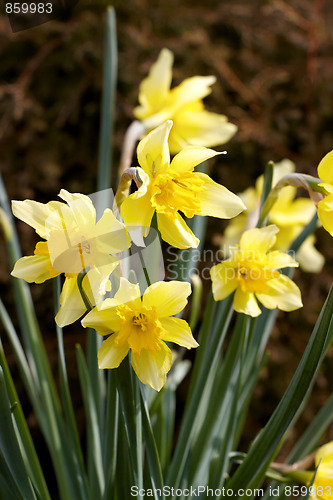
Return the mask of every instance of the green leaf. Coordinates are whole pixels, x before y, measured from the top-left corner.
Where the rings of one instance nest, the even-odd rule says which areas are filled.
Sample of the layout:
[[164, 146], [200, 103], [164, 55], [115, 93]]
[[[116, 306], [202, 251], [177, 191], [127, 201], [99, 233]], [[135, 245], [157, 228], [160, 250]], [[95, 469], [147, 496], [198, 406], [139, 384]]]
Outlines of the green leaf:
[[302, 403], [318, 367], [322, 355], [329, 329], [332, 325], [333, 301], [333, 288], [332, 288], [322, 310], [300, 363], [289, 386], [275, 411], [266, 426], [257, 437], [250, 449], [246, 458], [240, 466], [228, 484], [228, 488], [236, 490], [240, 488], [253, 488], [258, 486], [262, 479], [269, 465], [271, 459], [277, 451], [281, 441]]

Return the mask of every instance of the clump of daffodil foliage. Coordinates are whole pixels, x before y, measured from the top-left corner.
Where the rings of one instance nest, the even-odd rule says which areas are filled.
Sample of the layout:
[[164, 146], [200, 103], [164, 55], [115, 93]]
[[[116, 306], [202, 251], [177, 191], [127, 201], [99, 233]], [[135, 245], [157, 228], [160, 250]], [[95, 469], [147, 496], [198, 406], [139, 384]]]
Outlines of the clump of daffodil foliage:
[[[11, 261], [22, 343], [1, 301], [0, 315], [16, 356], [26, 390], [47, 443], [57, 483], [57, 492], [51, 491], [30, 434], [1, 345], [0, 354], [0, 480], [3, 498], [114, 500], [135, 496], [160, 498], [226, 496], [255, 498], [275, 492], [274, 497], [289, 496], [289, 491], [319, 499], [333, 497], [331, 442], [317, 449], [323, 432], [332, 420], [333, 399], [328, 400], [295, 447], [287, 465], [272, 461], [306, 400], [317, 369], [332, 340], [333, 295], [329, 294], [297, 369], [275, 412], [247, 450], [238, 450], [251, 396], [267, 358], [266, 347], [278, 309], [287, 315], [302, 307], [301, 292], [291, 274], [298, 265], [298, 256], [306, 271], [319, 271], [325, 263], [313, 246], [317, 218], [332, 236], [333, 222], [332, 204], [333, 182], [332, 151], [318, 164], [319, 179], [295, 172], [295, 166], [286, 160], [277, 166], [270, 164], [254, 186], [238, 196], [211, 178], [208, 160], [223, 168], [223, 156], [213, 148], [230, 141], [237, 129], [224, 115], [205, 111], [202, 99], [210, 93], [215, 76], [190, 77], [171, 89], [173, 55], [165, 48], [140, 86], [139, 105], [133, 111], [139, 127], [124, 145], [126, 162], [121, 161], [114, 200], [101, 210], [88, 195], [60, 190], [60, 200], [44, 204], [36, 200], [12, 201], [12, 213], [35, 230], [42, 240], [36, 244], [33, 255], [21, 257], [15, 227], [3, 187], [0, 192], [0, 217]], [[40, 331], [26, 282], [41, 285], [51, 278], [54, 283], [56, 332], [59, 350], [59, 387], [51, 372], [43, 342], [48, 333]], [[74, 405], [68, 381], [64, 343], [66, 327], [76, 321], [83, 341], [77, 347], [78, 370], [86, 417], [86, 437], [79, 437]], [[209, 267], [209, 273], [201, 274], [196, 252], [203, 252], [205, 218], [231, 219], [223, 239], [224, 260]], [[147, 255], [155, 235], [159, 251], [172, 248], [176, 255], [176, 278], [168, 279], [168, 257], [162, 275], [156, 259], [157, 250]], [[183, 392], [187, 397], [184, 411], [178, 407], [177, 387], [188, 376]], [[113, 40], [114, 13], [110, 9], [107, 23], [108, 41]], [[127, 168], [128, 159], [137, 140], [136, 166]], [[110, 139], [102, 134], [101, 157], [106, 157]], [[97, 177], [104, 180], [109, 164], [101, 161]], [[109, 109], [102, 109], [105, 127], [113, 120]], [[297, 187], [305, 188], [311, 197], [297, 197]], [[265, 478], [276, 481], [265, 490], [262, 486]], [[111, 61], [106, 57], [105, 72], [110, 75]], [[184, 263], [190, 271], [184, 277], [180, 270]], [[105, 92], [112, 94], [111, 77]]]

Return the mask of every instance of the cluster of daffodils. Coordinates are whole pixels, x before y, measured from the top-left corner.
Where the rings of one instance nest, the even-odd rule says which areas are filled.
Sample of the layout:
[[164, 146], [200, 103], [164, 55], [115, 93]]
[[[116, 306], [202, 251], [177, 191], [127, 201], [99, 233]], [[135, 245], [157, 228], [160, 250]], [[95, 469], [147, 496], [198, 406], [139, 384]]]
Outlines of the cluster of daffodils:
[[[172, 362], [172, 353], [166, 342], [172, 342], [189, 349], [198, 346], [186, 321], [175, 316], [185, 308], [191, 289], [190, 284], [178, 281], [148, 283], [144, 291], [123, 271], [122, 256], [132, 245], [144, 246], [154, 217], [161, 237], [166, 243], [180, 249], [195, 248], [200, 244], [183, 217], [191, 218], [195, 215], [229, 219], [237, 216], [246, 209], [242, 199], [211, 179], [208, 175], [195, 171], [195, 166], [220, 154], [209, 147], [227, 142], [236, 133], [236, 127], [228, 122], [225, 116], [205, 111], [202, 100], [209, 92], [215, 77], [192, 77], [171, 90], [172, 53], [164, 49], [147, 77], [141, 84], [139, 98], [140, 105], [134, 111], [148, 134], [140, 141], [137, 150], [138, 164], [135, 176], [138, 189], [127, 196], [116, 210], [106, 209], [100, 219], [96, 221], [96, 211], [89, 197], [62, 189], [59, 194], [62, 201], [54, 201], [44, 204], [29, 200], [12, 202], [14, 215], [34, 228], [43, 241], [38, 242], [33, 255], [19, 259], [11, 274], [32, 283], [40, 283], [60, 275], [64, 277], [60, 299], [60, 308], [55, 319], [59, 326], [64, 326], [82, 318], [82, 326], [94, 328], [104, 339], [98, 353], [99, 367], [109, 369], [116, 368], [129, 353], [133, 369], [141, 381], [159, 391], [163, 385]], [[270, 226], [243, 231], [247, 226], [246, 218], [237, 219], [240, 244], [235, 246], [229, 259], [211, 269], [214, 299], [221, 300], [234, 292], [234, 309], [238, 312], [255, 317], [261, 313], [257, 300], [267, 308], [291, 311], [302, 306], [300, 291], [293, 281], [279, 271], [285, 267], [295, 267], [299, 264], [284, 251], [315, 211], [310, 200], [294, 200], [295, 192], [288, 189], [270, 214]], [[331, 213], [333, 190], [331, 156], [320, 165], [319, 172], [324, 182], [322, 188], [328, 196], [318, 204], [319, 216], [324, 226], [332, 233], [332, 220]], [[118, 290], [111, 289], [110, 275], [117, 268], [121, 276]], [[259, 181], [255, 195], [257, 201], [247, 210], [256, 210], [261, 188]], [[171, 160], [170, 152], [175, 155]]]

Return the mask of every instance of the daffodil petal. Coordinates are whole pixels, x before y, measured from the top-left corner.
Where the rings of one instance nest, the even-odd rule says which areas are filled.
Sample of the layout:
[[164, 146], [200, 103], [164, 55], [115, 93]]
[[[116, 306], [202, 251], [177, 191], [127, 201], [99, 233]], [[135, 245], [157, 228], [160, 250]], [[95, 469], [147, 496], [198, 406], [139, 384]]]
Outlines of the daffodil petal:
[[170, 156], [168, 142], [169, 135], [172, 125], [172, 121], [168, 120], [153, 130], [145, 137], [139, 143], [137, 150], [138, 161], [143, 170], [150, 176], [155, 176], [159, 173], [164, 172], [168, 169], [170, 161]]
[[139, 89], [139, 100], [140, 106], [136, 107], [134, 111], [135, 116], [139, 119], [144, 119], [147, 115], [152, 114], [159, 110], [168, 97], [172, 79], [172, 75], [173, 55], [171, 51], [167, 49], [162, 49], [156, 62], [152, 65], [148, 75], [142, 82]]
[[83, 194], [79, 193], [70, 193], [62, 188], [58, 196], [67, 202], [72, 212], [72, 218], [76, 221], [77, 225], [81, 228], [88, 226], [94, 225], [96, 220], [96, 212], [91, 199], [87, 196]]
[[143, 238], [148, 235], [152, 218], [154, 213], [154, 209], [151, 204], [150, 195], [147, 193], [140, 197], [136, 196], [136, 192], [125, 199], [121, 206], [121, 214], [133, 241], [138, 246], [144, 246]]
[[212, 267], [210, 271], [212, 282], [212, 288], [214, 299], [217, 301], [222, 300], [234, 292], [238, 285], [238, 281], [236, 275], [236, 271], [230, 262], [226, 261]]
[[316, 211], [315, 205], [313, 203], [310, 199], [300, 198], [287, 204], [283, 204], [278, 201], [273, 207], [270, 213], [270, 221], [271, 221], [279, 226], [291, 226], [297, 224], [308, 224], [313, 217]]
[[179, 214], [177, 214], [174, 220], [172, 220], [164, 214], [157, 213], [157, 218], [158, 228], [164, 241], [177, 248], [183, 249], [193, 247], [191, 248], [196, 248], [200, 241], [195, 236], [191, 230]]
[[216, 76], [195, 76], [186, 79], [178, 86], [173, 88], [170, 92], [170, 107], [175, 111], [180, 108], [194, 101], [201, 100], [212, 92], [211, 86], [216, 82]]
[[20, 258], [15, 264], [13, 271], [12, 270], [11, 275], [17, 278], [21, 278], [30, 283], [42, 283], [49, 279], [54, 277], [60, 274], [60, 273], [54, 270], [51, 265], [50, 257], [42, 255], [34, 255]]
[[318, 174], [321, 180], [322, 179], [325, 183], [332, 184], [333, 184], [333, 150], [332, 150], [324, 156], [324, 157], [320, 162], [318, 166]]
[[[35, 230], [42, 238], [47, 239], [49, 232], [49, 228], [46, 224], [47, 219], [55, 212], [63, 206], [64, 204], [60, 202], [50, 202], [46, 204], [40, 203], [33, 200], [28, 200], [20, 201], [12, 200], [12, 209], [13, 213], [16, 217], [29, 225], [35, 229]], [[61, 226], [58, 228], [61, 229]]]
[[186, 282], [175, 281], [165, 282], [161, 281], [151, 285], [144, 293], [142, 300], [144, 305], [148, 307], [155, 307], [158, 317], [162, 318], [175, 315], [185, 308], [187, 302], [187, 298], [191, 293], [191, 285]]
[[86, 293], [91, 304], [94, 305], [98, 302], [105, 293], [110, 290], [110, 283], [109, 279], [110, 275], [118, 265], [118, 260], [113, 257], [109, 256], [109, 263], [99, 267], [93, 267], [89, 269], [86, 275], [83, 280], [83, 286]]
[[98, 247], [99, 251], [103, 252], [107, 254], [112, 254], [122, 252], [130, 246], [130, 239], [123, 223], [122, 223], [116, 219], [113, 213], [110, 209], [106, 209], [100, 219], [96, 224], [94, 230], [94, 238], [96, 238], [96, 243]]
[[317, 273], [321, 271], [325, 263], [325, 257], [316, 249], [315, 244], [315, 235], [310, 235], [303, 243], [299, 249], [296, 255], [297, 260], [303, 271]]
[[244, 232], [241, 238], [240, 243], [240, 248], [244, 253], [257, 251], [264, 254], [275, 244], [276, 240], [276, 234], [278, 231], [277, 225], [270, 225], [263, 228], [255, 228]]
[[112, 335], [105, 340], [104, 340], [101, 346], [98, 351], [98, 364], [99, 368], [104, 369], [110, 369], [117, 368], [126, 356], [129, 350], [128, 345], [124, 345], [118, 346], [115, 341], [116, 335]]
[[333, 441], [332, 441], [328, 443], [327, 443], [319, 448], [316, 454], [315, 458], [315, 462], [316, 468], [321, 462], [321, 465], [327, 465], [331, 467], [331, 471], [332, 473], [333, 465]]
[[234, 296], [233, 305], [235, 311], [248, 315], [252, 317], [256, 317], [260, 315], [261, 311], [259, 307], [255, 297], [253, 293], [247, 291], [245, 292], [242, 291], [241, 288], [237, 288]]
[[178, 153], [173, 159], [170, 165], [170, 169], [180, 173], [183, 172], [192, 171], [194, 167], [207, 160], [221, 153], [214, 151], [214, 150], [199, 146], [189, 146]]
[[277, 249], [266, 254], [265, 265], [266, 268], [271, 269], [281, 269], [287, 267], [298, 267], [299, 264], [290, 254], [278, 251]]
[[121, 324], [121, 317], [117, 314], [116, 305], [113, 299], [105, 299], [105, 300], [96, 305], [96, 307], [89, 312], [81, 321], [82, 327], [89, 327], [95, 329], [98, 334], [102, 335], [106, 335], [120, 330]]
[[331, 195], [326, 196], [323, 200], [318, 203], [318, 216], [320, 221], [325, 229], [333, 236], [333, 194], [329, 194]]
[[199, 345], [193, 337], [191, 329], [186, 321], [179, 318], [171, 317], [163, 318], [160, 320], [161, 324], [165, 331], [163, 334], [162, 340], [172, 342], [177, 344], [188, 349], [198, 347]]
[[204, 110], [200, 111], [193, 111], [185, 109], [181, 109], [173, 117], [174, 125], [170, 135], [170, 150], [174, 151], [175, 146], [179, 149], [179, 146], [171, 143], [174, 134], [183, 138], [187, 144], [198, 146], [213, 147], [227, 143], [237, 132], [237, 126], [229, 122], [227, 116], [209, 112]]
[[114, 297], [114, 299], [118, 305], [121, 304], [131, 302], [131, 307], [136, 308], [134, 307], [139, 307], [141, 303], [141, 299], [140, 288], [138, 284], [133, 284], [124, 278], [120, 278], [120, 283], [119, 288]]
[[236, 195], [223, 186], [213, 181], [208, 175], [198, 172], [194, 174], [198, 176], [204, 181], [203, 190], [197, 194], [197, 196], [201, 203], [201, 210], [199, 215], [208, 216], [212, 216], [227, 219], [234, 217], [244, 210], [246, 208], [241, 199]]
[[258, 299], [267, 309], [274, 309], [277, 307], [284, 311], [293, 311], [303, 306], [302, 302], [300, 290], [292, 280], [286, 276], [281, 274], [279, 278], [272, 279], [266, 282], [269, 291], [262, 293], [255, 293]]
[[150, 385], [154, 389], [158, 391], [162, 388], [166, 381], [166, 375], [171, 368], [172, 360], [172, 355], [170, 350], [162, 341], [160, 344], [160, 350], [153, 352], [143, 349], [141, 350], [140, 354], [131, 353], [131, 363], [136, 374], [142, 383]]
[[82, 299], [77, 283], [77, 276], [69, 278], [66, 278], [64, 283], [60, 297], [60, 302], [61, 306], [55, 318], [57, 325], [61, 327], [65, 326], [74, 322], [82, 316], [86, 311], [86, 307]]

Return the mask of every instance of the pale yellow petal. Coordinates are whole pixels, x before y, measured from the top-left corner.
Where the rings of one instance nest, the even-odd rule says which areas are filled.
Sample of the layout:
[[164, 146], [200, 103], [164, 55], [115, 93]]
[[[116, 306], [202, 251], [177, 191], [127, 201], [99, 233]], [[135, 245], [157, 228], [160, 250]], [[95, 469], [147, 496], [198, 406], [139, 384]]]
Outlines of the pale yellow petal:
[[214, 298], [217, 301], [222, 300], [234, 292], [238, 285], [236, 270], [230, 262], [226, 261], [211, 267], [210, 273], [212, 281], [212, 290]]
[[12, 211], [15, 216], [35, 229], [35, 230], [42, 238], [47, 239], [49, 232], [49, 226], [45, 224], [47, 220], [53, 212], [57, 211], [64, 204], [59, 202], [52, 202], [45, 204], [30, 200], [19, 201], [13, 200], [12, 203]]
[[188, 349], [194, 348], [200, 346], [193, 337], [190, 327], [186, 321], [179, 318], [170, 317], [161, 319], [161, 324], [165, 331], [162, 336], [162, 340], [175, 343], [179, 345]]
[[136, 374], [143, 384], [148, 384], [154, 389], [158, 391], [162, 388], [166, 381], [166, 375], [171, 368], [172, 360], [172, 355], [170, 350], [162, 341], [160, 344], [160, 350], [153, 352], [143, 349], [141, 350], [140, 354], [131, 353], [131, 363]]
[[187, 303], [187, 298], [191, 293], [191, 286], [188, 282], [173, 281], [167, 282], [161, 281], [151, 285], [144, 293], [142, 300], [144, 305], [148, 307], [155, 307], [158, 317], [162, 318], [175, 315], [184, 309]]
[[152, 66], [147, 77], [141, 82], [139, 90], [139, 100], [140, 106], [136, 107], [133, 114], [139, 119], [142, 119], [159, 111], [165, 102], [168, 96], [172, 79], [172, 75], [173, 55], [171, 51], [167, 49], [162, 49], [156, 62]]
[[318, 216], [320, 221], [325, 229], [333, 236], [333, 194], [329, 194], [331, 195], [326, 196], [323, 200], [318, 203]]
[[265, 267], [269, 269], [280, 269], [288, 267], [298, 267], [299, 263], [294, 259], [292, 255], [287, 253], [282, 252], [275, 250], [267, 253], [265, 261]]
[[331, 472], [332, 474], [333, 466], [333, 441], [327, 443], [319, 448], [315, 456], [315, 460], [316, 468], [321, 462], [321, 465], [327, 466], [331, 467]]
[[105, 300], [96, 305], [97, 306], [93, 309], [82, 319], [81, 323], [83, 327], [89, 327], [94, 329], [101, 335], [106, 335], [115, 332], [119, 331], [121, 326], [122, 321], [120, 317], [117, 313], [117, 308], [118, 302], [113, 299], [105, 299]]
[[178, 213], [175, 219], [173, 220], [161, 213], [157, 213], [157, 218], [158, 228], [161, 234], [162, 239], [171, 245], [177, 248], [183, 249], [193, 247], [191, 248], [196, 248], [199, 244], [199, 239], [195, 237], [193, 233], [186, 223]]
[[131, 284], [128, 280], [124, 278], [120, 278], [120, 283], [119, 288], [114, 297], [114, 300], [119, 304], [131, 302], [131, 307], [135, 308], [140, 306], [141, 302], [141, 297], [140, 288], [138, 284]]
[[77, 283], [77, 276], [70, 278], [66, 278], [64, 283], [60, 297], [60, 304], [61, 306], [55, 318], [57, 325], [61, 327], [65, 326], [74, 322], [82, 316], [86, 311], [86, 307], [82, 299]]
[[102, 266], [98, 267], [94, 266], [88, 270], [86, 275], [83, 280], [83, 286], [86, 293], [91, 304], [94, 305], [98, 302], [105, 293], [110, 290], [110, 283], [109, 279], [110, 275], [118, 265], [118, 260], [113, 257], [109, 256], [109, 262]]
[[110, 369], [117, 368], [126, 356], [129, 350], [128, 345], [124, 345], [118, 346], [115, 342], [116, 335], [112, 335], [104, 341], [98, 351], [98, 364], [99, 368], [104, 369]]
[[223, 186], [213, 181], [208, 175], [198, 172], [194, 174], [198, 176], [204, 181], [203, 190], [197, 194], [197, 196], [201, 203], [201, 210], [199, 215], [208, 216], [212, 216], [227, 219], [234, 217], [244, 210], [246, 208], [241, 199], [236, 195]]
[[108, 254], [112, 254], [121, 252], [130, 247], [130, 239], [126, 229], [125, 225], [116, 219], [113, 213], [110, 209], [106, 209], [100, 219], [96, 224], [93, 233], [93, 238], [96, 239], [96, 244], [99, 251]]
[[278, 227], [274, 225], [270, 225], [262, 228], [255, 228], [244, 232], [241, 238], [240, 243], [240, 247], [241, 251], [245, 253], [250, 252], [258, 252], [264, 254], [275, 244], [276, 240], [276, 235], [278, 232]]
[[186, 79], [178, 86], [172, 89], [170, 93], [170, 108], [172, 108], [174, 112], [180, 108], [194, 101], [202, 99], [211, 93], [211, 86], [215, 83], [216, 79], [214, 76], [195, 76]]
[[156, 176], [159, 172], [164, 172], [168, 169], [170, 161], [170, 156], [168, 142], [169, 135], [172, 125], [172, 121], [168, 120], [153, 130], [145, 137], [139, 143], [137, 150], [138, 161], [143, 170], [150, 176]]
[[325, 263], [325, 257], [318, 251], [314, 245], [316, 240], [314, 235], [310, 235], [304, 242], [301, 246], [297, 253], [296, 257], [299, 264], [303, 271], [317, 273], [321, 271]]
[[299, 198], [294, 201], [290, 203], [284, 205], [278, 201], [273, 207], [269, 215], [270, 221], [280, 226], [286, 226], [298, 224], [308, 224], [311, 220], [315, 214], [316, 210], [314, 203], [309, 199], [303, 198]]
[[[83, 228], [86, 226], [93, 226], [96, 221], [96, 212], [92, 202], [90, 198], [84, 194], [76, 193], [70, 193], [62, 188], [58, 196], [67, 202], [71, 210], [71, 218], [75, 221], [79, 228]], [[70, 221], [68, 225], [72, 225], [72, 221]], [[66, 219], [64, 222], [66, 226], [67, 224]]]
[[190, 145], [210, 147], [213, 147], [227, 143], [237, 132], [237, 126], [229, 122], [226, 116], [209, 112], [204, 110], [200, 111], [192, 111], [190, 107], [189, 109], [181, 109], [173, 115], [174, 126], [170, 134], [170, 149], [173, 153], [177, 149], [178, 151], [180, 145], [173, 141], [174, 135], [182, 138], [182, 144], [186, 143]]
[[53, 269], [51, 265], [50, 257], [42, 255], [34, 255], [20, 258], [15, 264], [13, 271], [11, 273], [12, 276], [23, 279], [30, 283], [42, 283], [46, 280], [54, 277], [60, 274]]
[[244, 292], [238, 287], [234, 295], [233, 306], [235, 311], [248, 315], [252, 317], [256, 317], [260, 315], [261, 311], [259, 307], [255, 297], [253, 293], [249, 292]]
[[150, 195], [147, 193], [140, 196], [137, 195], [137, 191], [125, 199], [121, 206], [121, 214], [133, 241], [138, 246], [144, 246], [143, 238], [147, 236], [149, 232], [152, 218], [155, 210], [152, 206], [150, 199]]
[[199, 146], [189, 146], [178, 153], [173, 159], [169, 168], [177, 172], [183, 172], [192, 171], [196, 166], [205, 161], [221, 153], [214, 151], [214, 150]]
[[333, 150], [332, 150], [324, 156], [324, 157], [320, 162], [318, 166], [318, 175], [324, 182], [329, 184], [333, 184]]
[[296, 284], [292, 280], [286, 276], [281, 274], [279, 278], [273, 279], [266, 282], [268, 289], [268, 291], [264, 293], [255, 293], [258, 299], [266, 308], [271, 309], [279, 308], [284, 311], [292, 311], [303, 306], [300, 291]]

